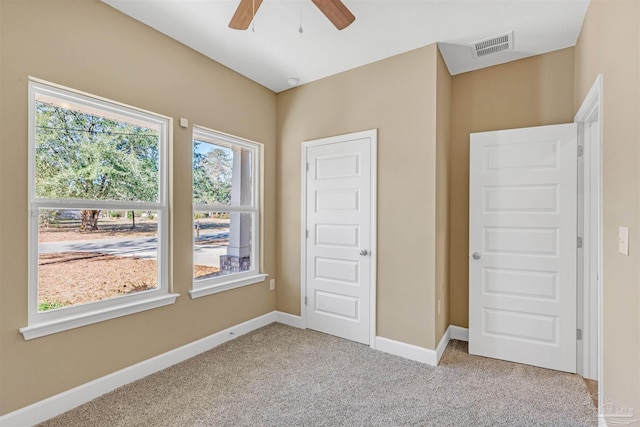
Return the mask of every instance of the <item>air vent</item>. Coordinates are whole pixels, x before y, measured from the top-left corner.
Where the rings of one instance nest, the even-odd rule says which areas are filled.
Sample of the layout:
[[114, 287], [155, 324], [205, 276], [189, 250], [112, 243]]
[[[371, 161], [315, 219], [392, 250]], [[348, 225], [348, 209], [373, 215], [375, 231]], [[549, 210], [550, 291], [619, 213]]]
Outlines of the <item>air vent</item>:
[[472, 51], [474, 58], [485, 56], [507, 50], [513, 49], [513, 32], [508, 33], [475, 42], [471, 44]]

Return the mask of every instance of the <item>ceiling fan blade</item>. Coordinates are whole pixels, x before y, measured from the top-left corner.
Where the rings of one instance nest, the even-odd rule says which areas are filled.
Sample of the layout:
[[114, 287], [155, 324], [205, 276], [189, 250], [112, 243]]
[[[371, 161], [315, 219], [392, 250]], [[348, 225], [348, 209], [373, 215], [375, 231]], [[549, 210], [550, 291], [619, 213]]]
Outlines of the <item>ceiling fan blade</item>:
[[241, 0], [229, 24], [229, 28], [240, 30], [245, 30], [248, 28], [263, 0]]
[[313, 2], [320, 10], [334, 25], [338, 30], [342, 30], [351, 24], [355, 19], [355, 17], [343, 3], [341, 0], [312, 0]]

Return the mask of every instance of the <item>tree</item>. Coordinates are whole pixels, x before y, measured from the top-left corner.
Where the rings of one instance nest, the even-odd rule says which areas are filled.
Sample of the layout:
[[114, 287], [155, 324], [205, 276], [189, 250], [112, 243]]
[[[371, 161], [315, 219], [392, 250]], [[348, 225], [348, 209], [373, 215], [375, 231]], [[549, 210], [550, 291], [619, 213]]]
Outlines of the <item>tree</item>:
[[[206, 143], [195, 141], [194, 146], [193, 171], [193, 203], [198, 204], [208, 204], [229, 205], [231, 200], [232, 178], [232, 153], [230, 149]], [[207, 150], [200, 149], [202, 144], [206, 144]]]
[[[36, 102], [36, 126], [35, 191], [37, 197], [87, 200], [156, 201], [158, 196], [158, 171], [159, 151], [157, 131], [128, 123], [41, 102]], [[97, 230], [100, 210], [85, 210], [81, 212], [82, 230]]]

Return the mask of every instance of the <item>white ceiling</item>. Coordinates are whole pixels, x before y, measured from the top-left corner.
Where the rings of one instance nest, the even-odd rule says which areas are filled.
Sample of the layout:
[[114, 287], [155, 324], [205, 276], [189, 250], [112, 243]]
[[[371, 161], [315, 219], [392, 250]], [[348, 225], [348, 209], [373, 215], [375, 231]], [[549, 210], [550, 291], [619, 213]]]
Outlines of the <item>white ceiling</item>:
[[[576, 45], [590, 0], [342, 0], [356, 17], [355, 23], [339, 32], [310, 0], [265, 0], [254, 17], [255, 32], [232, 30], [227, 26], [240, 0], [101, 0], [117, 9], [276, 92], [288, 89], [287, 79], [293, 77], [303, 84], [404, 52], [437, 42], [452, 75]], [[471, 52], [470, 43], [510, 31], [514, 31], [514, 49], [475, 59]], [[302, 34], [298, 31], [301, 23], [304, 30]]]

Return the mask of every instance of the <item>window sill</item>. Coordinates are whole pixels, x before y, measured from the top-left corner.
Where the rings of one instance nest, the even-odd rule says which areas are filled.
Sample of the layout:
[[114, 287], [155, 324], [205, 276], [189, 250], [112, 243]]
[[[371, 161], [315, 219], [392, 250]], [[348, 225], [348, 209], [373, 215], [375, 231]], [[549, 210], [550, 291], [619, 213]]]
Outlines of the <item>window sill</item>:
[[263, 283], [268, 274], [257, 274], [252, 276], [239, 278], [225, 282], [197, 287], [189, 291], [190, 296], [193, 299], [241, 287], [262, 282]]
[[79, 314], [39, 323], [18, 329], [23, 335], [24, 339], [28, 340], [84, 326], [123, 316], [140, 312], [164, 306], [169, 305], [174, 303], [179, 294], [169, 294], [108, 308], [100, 309], [92, 312]]

